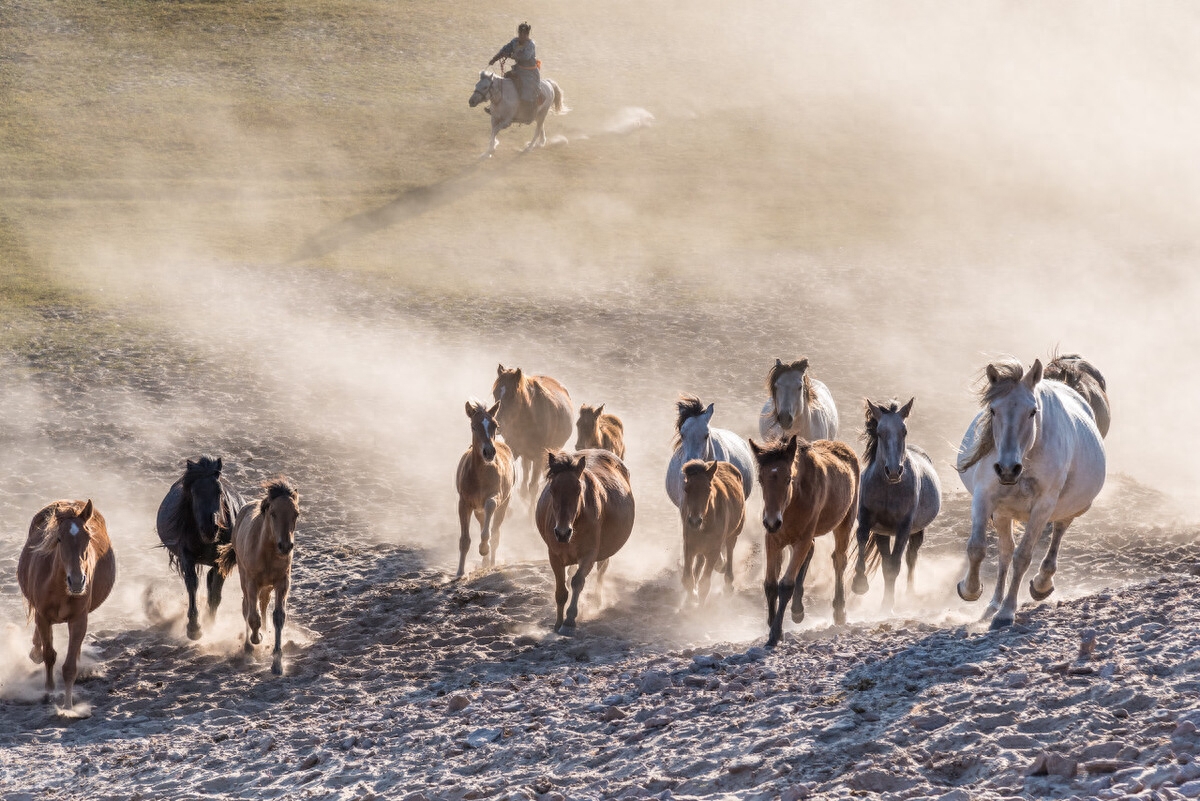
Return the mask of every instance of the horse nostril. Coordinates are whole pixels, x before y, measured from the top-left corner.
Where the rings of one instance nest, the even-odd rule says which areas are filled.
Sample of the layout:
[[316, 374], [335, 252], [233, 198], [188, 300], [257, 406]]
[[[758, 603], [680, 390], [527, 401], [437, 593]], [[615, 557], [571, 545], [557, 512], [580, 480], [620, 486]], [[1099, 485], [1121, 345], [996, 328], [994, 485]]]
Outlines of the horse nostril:
[[994, 470], [997, 475], [1002, 477], [1003, 473], [1002, 468], [998, 462], [994, 464]]
[[1022, 469], [1022, 465], [1019, 463], [1014, 466], [1012, 474], [1015, 479], [1021, 473]]

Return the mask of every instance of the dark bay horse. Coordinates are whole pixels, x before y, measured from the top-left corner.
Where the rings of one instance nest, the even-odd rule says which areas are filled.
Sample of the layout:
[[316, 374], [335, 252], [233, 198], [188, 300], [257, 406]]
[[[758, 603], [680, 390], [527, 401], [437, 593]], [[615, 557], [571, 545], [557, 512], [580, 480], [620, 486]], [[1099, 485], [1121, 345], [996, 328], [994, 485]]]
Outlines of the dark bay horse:
[[17, 573], [19, 586], [26, 600], [35, 628], [30, 658], [36, 663], [44, 663], [47, 694], [54, 690], [53, 672], [57, 656], [53, 644], [52, 625], [66, 622], [69, 631], [68, 651], [63, 664], [64, 708], [69, 711], [73, 706], [73, 688], [77, 674], [78, 659], [87, 628], [88, 617], [109, 595], [116, 579], [116, 563], [103, 516], [95, 509], [91, 500], [83, 501], [57, 501], [41, 509], [31, 521], [26, 543], [19, 557]]
[[852, 589], [857, 595], [868, 591], [866, 556], [871, 547], [876, 548], [882, 560], [885, 586], [883, 608], [889, 611], [894, 607], [895, 582], [900, 570], [902, 555], [908, 566], [907, 587], [912, 592], [914, 570], [925, 529], [936, 517], [941, 507], [940, 481], [930, 457], [920, 448], [907, 444], [907, 421], [916, 398], [901, 406], [895, 400], [883, 405], [865, 400], [864, 467], [861, 474], [857, 537], [858, 553]]
[[594, 407], [583, 403], [580, 408], [576, 426], [577, 430], [576, 451], [594, 448], [608, 449], [623, 461], [625, 454], [623, 422], [615, 415], [604, 412], [605, 404]]
[[[781, 638], [784, 613], [789, 601], [793, 602], [792, 617], [795, 623], [804, 619], [803, 584], [812, 557], [815, 538], [833, 530], [835, 541], [832, 559], [835, 571], [834, 620], [839, 625], [845, 622], [845, 598], [843, 582], [851, 533], [858, 507], [859, 464], [857, 457], [847, 444], [833, 441], [800, 442], [794, 435], [785, 441], [777, 441], [760, 446], [751, 440], [750, 445], [756, 457], [764, 501], [763, 523], [766, 530], [766, 577], [764, 583], [770, 629], [767, 647], [775, 647]], [[785, 547], [791, 547], [790, 560], [781, 580], [782, 554]]]
[[184, 475], [173, 484], [159, 507], [156, 524], [162, 546], [168, 550], [171, 564], [183, 577], [188, 594], [188, 637], [193, 640], [201, 638], [196, 599], [199, 565], [213, 566], [207, 577], [208, 619], [212, 619], [220, 603], [224, 580], [216, 566], [219, 546], [230, 543], [234, 517], [243, 504], [243, 499], [221, 475], [222, 459], [203, 456], [197, 461], [187, 461]]
[[[608, 450], [592, 449], [577, 453], [547, 452], [547, 482], [536, 505], [536, 525], [547, 547], [549, 559], [556, 583], [555, 597], [557, 613], [554, 631], [565, 636], [574, 634], [580, 598], [587, 576], [597, 566], [597, 595], [599, 599], [609, 558], [627, 542], [634, 524], [635, 507], [628, 471], [623, 462]], [[569, 565], [578, 565], [571, 581], [571, 603], [563, 616], [567, 599], [566, 570]]]
[[526, 375], [521, 368], [506, 369], [501, 363], [493, 387], [494, 400], [500, 404], [496, 419], [503, 432], [504, 439], [521, 463], [524, 474], [520, 483], [522, 496], [533, 500], [539, 481], [546, 451], [562, 448], [569, 438], [572, 427], [572, 404], [569, 394], [560, 382], [548, 376]]

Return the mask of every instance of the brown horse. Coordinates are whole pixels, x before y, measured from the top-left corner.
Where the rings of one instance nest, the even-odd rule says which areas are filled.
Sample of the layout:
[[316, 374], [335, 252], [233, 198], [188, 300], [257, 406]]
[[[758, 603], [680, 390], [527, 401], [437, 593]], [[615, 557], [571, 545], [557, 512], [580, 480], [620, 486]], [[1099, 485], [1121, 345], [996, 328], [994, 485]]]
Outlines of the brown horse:
[[707, 599], [713, 569], [722, 564], [727, 594], [733, 590], [733, 551], [744, 524], [745, 502], [741, 472], [729, 462], [696, 460], [686, 462], [683, 468], [683, 503], [680, 508], [684, 548], [682, 579], [685, 605], [690, 601], [702, 604]]
[[485, 557], [484, 567], [494, 565], [500, 529], [507, 511], [515, 474], [513, 453], [506, 443], [496, 438], [498, 427], [495, 419], [499, 404], [495, 404], [489, 409], [477, 402], [467, 401], [465, 409], [471, 422], [472, 444], [459, 460], [456, 476], [456, 487], [459, 494], [458, 510], [461, 530], [459, 545], [460, 555], [457, 577], [463, 576], [467, 554], [470, 547], [470, 519], [473, 513], [481, 527], [480, 554]]
[[[850, 537], [858, 508], [859, 462], [853, 450], [843, 443], [827, 440], [799, 441], [794, 435], [784, 442], [775, 442], [760, 446], [750, 440], [757, 461], [764, 502], [763, 524], [766, 530], [766, 577], [764, 583], [770, 629], [768, 646], [775, 647], [781, 637], [784, 612], [789, 600], [793, 601], [792, 618], [795, 623], [804, 619], [803, 584], [812, 556], [815, 538], [833, 530], [835, 538], [833, 560], [835, 573], [834, 620], [839, 625], [845, 623], [845, 599], [843, 575], [847, 562]], [[789, 565], [779, 581], [783, 547], [792, 548]]]
[[521, 495], [532, 500], [539, 481], [542, 461], [546, 450], [555, 450], [564, 446], [570, 435], [572, 423], [572, 404], [567, 390], [556, 380], [547, 376], [526, 376], [520, 368], [506, 369], [501, 363], [493, 387], [494, 400], [500, 404], [496, 420], [504, 432], [505, 440], [516, 457], [520, 459], [524, 473], [521, 483]]
[[[635, 508], [628, 471], [623, 462], [607, 450], [592, 449], [573, 454], [560, 451], [547, 453], [547, 481], [536, 506], [536, 525], [548, 548], [549, 561], [555, 577], [557, 616], [554, 631], [565, 636], [574, 635], [580, 595], [589, 572], [597, 565], [597, 599], [601, 596], [602, 586], [609, 559], [627, 542], [633, 527]], [[571, 602], [564, 619], [564, 606], [567, 600], [566, 569], [568, 565], [578, 565], [571, 581]]]
[[260, 631], [272, 590], [276, 593], [273, 617], [275, 641], [272, 664], [272, 673], [282, 675], [282, 635], [295, 539], [295, 530], [299, 514], [299, 494], [287, 478], [281, 477], [264, 484], [265, 495], [257, 501], [246, 504], [237, 514], [231, 543], [219, 548], [218, 567], [223, 577], [227, 577], [236, 564], [238, 568], [243, 597], [242, 608], [247, 627], [244, 648], [249, 654], [262, 639]]
[[585, 404], [580, 406], [579, 417], [576, 424], [577, 432], [576, 451], [595, 448], [602, 448], [610, 451], [623, 461], [625, 454], [623, 422], [615, 415], [603, 412], [605, 404], [594, 407]]
[[62, 669], [64, 685], [64, 709], [73, 708], [73, 688], [77, 674], [78, 659], [87, 628], [88, 615], [108, 597], [116, 578], [116, 562], [103, 517], [89, 501], [55, 501], [42, 509], [32, 518], [26, 542], [18, 561], [18, 582], [35, 625], [30, 656], [34, 663], [45, 663], [47, 699], [54, 688], [53, 671], [57, 656], [53, 644], [52, 625], [66, 622], [69, 634], [68, 650]]

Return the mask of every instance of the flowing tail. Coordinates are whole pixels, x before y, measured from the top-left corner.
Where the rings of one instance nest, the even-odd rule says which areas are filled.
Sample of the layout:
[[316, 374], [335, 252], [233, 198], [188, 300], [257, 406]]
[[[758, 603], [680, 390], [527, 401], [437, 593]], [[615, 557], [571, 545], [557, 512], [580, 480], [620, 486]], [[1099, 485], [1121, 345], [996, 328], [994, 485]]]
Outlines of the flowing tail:
[[551, 80], [550, 83], [554, 91], [554, 102], [552, 108], [552, 112], [557, 115], [562, 115], [568, 113], [571, 109], [565, 105], [563, 93], [557, 83]]
[[232, 544], [226, 544], [218, 546], [218, 555], [216, 563], [216, 567], [222, 578], [227, 578], [232, 571], [236, 564], [236, 555]]

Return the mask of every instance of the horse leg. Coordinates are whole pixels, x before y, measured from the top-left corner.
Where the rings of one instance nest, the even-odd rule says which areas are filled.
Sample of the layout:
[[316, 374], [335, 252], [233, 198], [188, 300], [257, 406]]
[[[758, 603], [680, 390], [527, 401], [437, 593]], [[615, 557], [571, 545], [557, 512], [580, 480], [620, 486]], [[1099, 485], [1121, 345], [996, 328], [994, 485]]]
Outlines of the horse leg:
[[494, 564], [494, 549], [491, 542], [491, 530], [492, 522], [497, 504], [496, 496], [490, 496], [484, 504], [481, 527], [481, 539], [479, 549], [480, 554], [490, 558], [484, 560], [487, 566]]
[[[792, 599], [802, 564], [810, 560], [813, 548], [812, 535], [802, 536], [799, 542], [793, 546], [789, 563], [782, 576], [778, 586], [778, 604], [767, 644], [768, 647], [775, 647], [781, 638], [784, 615], [788, 604]], [[799, 600], [802, 618], [803, 614], [802, 600]], [[795, 609], [792, 616], [795, 618]]]
[[1033, 507], [1025, 527], [1020, 545], [1015, 550], [1012, 561], [1012, 575], [1007, 593], [999, 611], [992, 619], [991, 629], [998, 629], [1013, 624], [1020, 586], [1050, 515], [1053, 511], [1055, 500], [1048, 497]]
[[225, 578], [221, 576], [217, 567], [213, 566], [210, 570], [207, 576], [207, 611], [206, 620], [211, 623], [214, 620], [216, 612], [222, 599], [222, 591]]
[[913, 533], [910, 537], [906, 550], [905, 557], [907, 568], [907, 581], [906, 586], [907, 594], [911, 596], [914, 590], [914, 573], [919, 549], [923, 543], [924, 535], [924, 529]]
[[765, 576], [763, 585], [765, 594], [768, 614], [767, 618], [768, 628], [773, 627], [776, 614], [778, 593], [779, 576], [782, 564], [782, 547], [773, 542], [769, 535], [765, 544]]
[[571, 600], [566, 612], [566, 616], [561, 633], [569, 636], [574, 634], [578, 611], [579, 600], [584, 588], [586, 579], [595, 564], [595, 555], [586, 555], [581, 560], [571, 580]]
[[196, 597], [199, 582], [198, 575], [198, 567], [190, 558], [180, 557], [180, 565], [188, 595], [187, 626], [187, 636], [192, 640], [200, 639], [202, 632], [198, 619], [199, 617]]
[[260, 629], [262, 625], [262, 614], [260, 610], [261, 590], [253, 581], [248, 581], [245, 587], [245, 596], [249, 609], [247, 617], [247, 622], [250, 634], [249, 642], [252, 646], [261, 643], [261, 636]]
[[[833, 533], [834, 537], [834, 551], [832, 555], [835, 577], [835, 593], [833, 601], [833, 611], [835, 624], [842, 625], [846, 622], [845, 606], [844, 573], [848, 560], [848, 552], [849, 542], [854, 521], [856, 504], [852, 504], [850, 509], [846, 516]], [[898, 544], [893, 544], [893, 552], [898, 554], [899, 548]], [[801, 584], [801, 601], [803, 589]]]
[[32, 647], [28, 657], [36, 664], [41, 664], [44, 658], [43, 649], [42, 636], [40, 627], [35, 624], [32, 640]]
[[967, 546], [968, 567], [966, 577], [955, 586], [961, 599], [970, 602], [978, 600], [982, 593], [982, 586], [979, 575], [980, 565], [986, 553], [986, 535], [988, 523], [992, 515], [992, 509], [984, 497], [983, 491], [974, 496], [972, 504], [972, 530]]
[[711, 576], [713, 572], [715, 564], [720, 554], [720, 546], [719, 544], [707, 553], [703, 555], [703, 565], [700, 566], [700, 577], [698, 585], [698, 603], [703, 606], [706, 602], [709, 594], [711, 583]]
[[681, 581], [683, 589], [683, 594], [680, 605], [680, 611], [683, 611], [694, 597], [695, 581], [695, 570], [696, 550], [689, 538], [685, 535], [683, 544], [684, 548]]
[[737, 528], [732, 534], [727, 537], [725, 545], [724, 564], [724, 582], [727, 595], [732, 595], [734, 583], [733, 552], [736, 542], [741, 530], [740, 523]]
[[553, 629], [554, 633], [561, 633], [564, 620], [564, 609], [568, 596], [568, 591], [566, 587], [565, 564], [552, 555], [550, 561], [555, 580], [556, 621]]
[[47, 693], [46, 700], [49, 701], [49, 695], [55, 688], [53, 672], [57, 657], [53, 644], [53, 632], [49, 618], [39, 612], [35, 616], [36, 635], [40, 640], [42, 651], [42, 658], [45, 668], [45, 689]]
[[246, 653], [251, 653], [254, 648], [252, 640], [253, 632], [251, 625], [257, 600], [257, 594], [249, 578], [247, 569], [238, 569], [241, 577], [242, 599], [242, 610], [245, 627], [244, 643], [243, 648]]
[[1040, 601], [1046, 599], [1054, 590], [1052, 578], [1056, 571], [1058, 550], [1063, 536], [1071, 521], [1052, 523], [1052, 537], [1047, 553], [1041, 564], [1039, 572], [1030, 582], [1030, 594], [1036, 600]]
[[889, 613], [894, 609], [895, 599], [895, 584], [901, 568], [901, 564], [909, 542], [912, 519], [911, 515], [901, 520], [897, 526], [889, 555], [882, 563], [885, 582], [884, 598], [882, 607], [884, 611]]
[[498, 134], [500, 127], [494, 115], [491, 120], [491, 130], [488, 148], [482, 158], [489, 158], [493, 156], [498, 145]]
[[855, 571], [851, 589], [856, 594], [861, 595], [866, 593], [870, 587], [866, 573], [866, 560], [871, 541], [871, 530], [873, 523], [873, 517], [871, 511], [864, 505], [859, 509], [858, 518], [858, 526], [856, 536], [858, 548]]
[[1006, 587], [1006, 582], [1014, 551], [1013, 522], [1011, 518], [998, 518], [992, 522], [997, 533], [998, 553], [998, 574], [994, 594], [980, 620], [990, 620], [1000, 608]]
[[64, 697], [63, 708], [69, 710], [73, 709], [73, 688], [78, 672], [78, 662], [82, 645], [87, 631], [87, 614], [84, 613], [69, 621], [68, 626], [69, 637], [68, 650], [63, 665]]
[[596, 591], [593, 597], [592, 608], [597, 609], [602, 606], [603, 600], [603, 589], [605, 576], [609, 565], [609, 559], [605, 559], [597, 562]]
[[456, 578], [460, 578], [464, 575], [466, 559], [470, 546], [470, 519], [472, 510], [469, 502], [460, 496], [458, 511], [461, 532], [459, 544], [460, 558]]
[[275, 586], [275, 604], [273, 612], [273, 618], [275, 641], [271, 670], [274, 675], [282, 675], [282, 631], [286, 617], [286, 602], [290, 584], [289, 578], [285, 577]]
[[495, 566], [499, 544], [501, 527], [506, 515], [508, 507], [508, 499], [498, 503], [492, 525], [491, 542], [492, 557], [491, 558], [491, 566]]
[[796, 587], [793, 591], [792, 612], [792, 616], [793, 622], [798, 623], [802, 622], [805, 616], [804, 599], [804, 583], [811, 564], [815, 548], [810, 548], [809, 553], [801, 566], [797, 579]]

